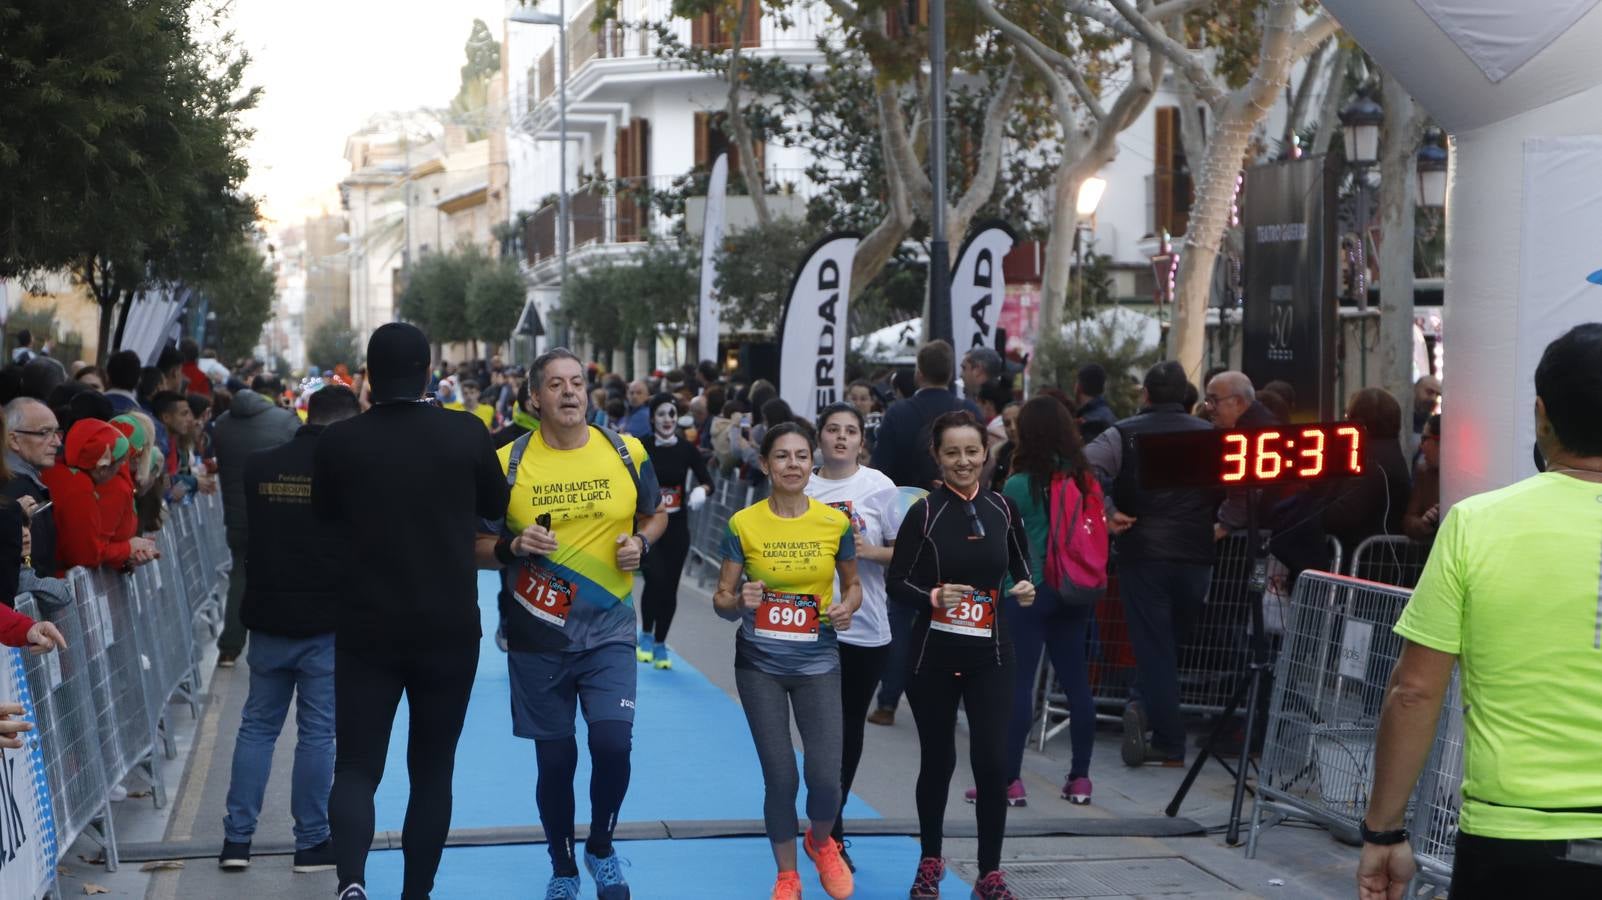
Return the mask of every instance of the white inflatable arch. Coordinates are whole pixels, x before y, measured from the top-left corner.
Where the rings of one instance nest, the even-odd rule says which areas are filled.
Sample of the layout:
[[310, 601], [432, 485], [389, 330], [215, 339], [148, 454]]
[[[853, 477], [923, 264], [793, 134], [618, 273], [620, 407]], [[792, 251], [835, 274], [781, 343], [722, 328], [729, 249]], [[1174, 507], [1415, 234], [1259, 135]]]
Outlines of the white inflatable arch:
[[1533, 472], [1533, 373], [1544, 345], [1576, 323], [1602, 320], [1602, 169], [1602, 11], [1593, 0], [1324, 0], [1324, 6], [1385, 70], [1396, 78], [1450, 135], [1451, 158], [1446, 209], [1447, 261], [1444, 320], [1443, 503], [1502, 486]]

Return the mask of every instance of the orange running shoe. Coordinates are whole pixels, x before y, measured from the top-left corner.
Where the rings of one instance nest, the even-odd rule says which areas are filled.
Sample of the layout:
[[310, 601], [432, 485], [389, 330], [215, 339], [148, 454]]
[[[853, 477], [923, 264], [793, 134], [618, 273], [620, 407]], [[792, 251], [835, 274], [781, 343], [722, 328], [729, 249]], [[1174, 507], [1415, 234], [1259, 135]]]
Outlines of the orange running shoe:
[[818, 871], [821, 884], [828, 895], [835, 900], [845, 900], [852, 895], [854, 888], [853, 875], [841, 855], [840, 844], [831, 837], [825, 834], [823, 846], [815, 846], [812, 832], [809, 827], [804, 838], [804, 847], [807, 855], [813, 862]]
[[800, 900], [802, 893], [799, 873], [795, 871], [779, 872], [770, 900]]

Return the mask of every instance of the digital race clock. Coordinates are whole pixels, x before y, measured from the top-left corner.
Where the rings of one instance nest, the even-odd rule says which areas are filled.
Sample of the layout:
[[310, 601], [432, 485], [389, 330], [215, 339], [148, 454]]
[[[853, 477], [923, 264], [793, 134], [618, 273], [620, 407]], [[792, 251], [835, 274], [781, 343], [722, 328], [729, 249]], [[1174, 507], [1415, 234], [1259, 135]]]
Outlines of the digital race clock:
[[1141, 486], [1149, 491], [1213, 487], [1253, 487], [1277, 484], [1318, 482], [1362, 475], [1366, 462], [1366, 432], [1351, 421], [1321, 424], [1300, 424], [1266, 429], [1193, 431], [1138, 435], [1137, 450]]

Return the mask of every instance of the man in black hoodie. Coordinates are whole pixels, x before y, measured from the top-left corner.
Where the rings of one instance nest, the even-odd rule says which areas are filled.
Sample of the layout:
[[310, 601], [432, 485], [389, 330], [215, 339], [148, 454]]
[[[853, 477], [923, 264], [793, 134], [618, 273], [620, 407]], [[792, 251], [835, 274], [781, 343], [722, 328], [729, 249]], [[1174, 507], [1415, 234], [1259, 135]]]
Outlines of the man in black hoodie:
[[244, 471], [247, 459], [256, 452], [280, 446], [295, 436], [301, 424], [295, 414], [278, 407], [269, 398], [279, 385], [275, 378], [257, 376], [253, 390], [241, 392], [233, 398], [229, 411], [219, 418], [212, 429], [222, 488], [227, 542], [233, 562], [226, 605], [224, 629], [218, 640], [219, 666], [232, 667], [244, 648], [247, 634], [239, 613], [246, 586], [248, 541]]
[[319, 518], [337, 528], [348, 548], [347, 578], [336, 627], [336, 762], [329, 808], [341, 900], [365, 900], [365, 860], [374, 835], [374, 794], [382, 777], [394, 717], [403, 692], [409, 707], [410, 796], [403, 835], [403, 900], [429, 896], [449, 829], [454, 759], [477, 665], [481, 637], [474, 541], [481, 522], [503, 516], [510, 494], [488, 431], [475, 419], [422, 402], [429, 376], [430, 345], [422, 330], [395, 322], [376, 329], [367, 347], [372, 409], [326, 430], [316, 446], [311, 497]]
[[326, 808], [334, 767], [334, 627], [345, 567], [341, 536], [314, 516], [311, 487], [315, 446], [326, 427], [360, 413], [357, 397], [345, 387], [331, 386], [314, 393], [308, 401], [308, 421], [286, 445], [252, 454], [246, 462], [242, 480], [250, 532], [247, 562], [249, 578], [241, 609], [242, 620], [250, 632], [250, 688], [236, 738], [225, 822], [225, 843], [218, 863], [226, 870], [242, 870], [250, 865], [250, 845], [271, 771], [272, 753], [293, 696], [297, 697], [297, 738], [291, 797], [295, 843], [294, 872], [315, 872], [334, 868]]

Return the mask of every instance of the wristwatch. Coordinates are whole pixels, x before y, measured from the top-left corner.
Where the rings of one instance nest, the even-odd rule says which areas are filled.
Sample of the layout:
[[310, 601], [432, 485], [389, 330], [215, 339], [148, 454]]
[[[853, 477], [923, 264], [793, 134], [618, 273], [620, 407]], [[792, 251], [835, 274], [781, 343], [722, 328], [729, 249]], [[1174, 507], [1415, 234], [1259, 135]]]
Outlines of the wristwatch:
[[650, 545], [650, 541], [641, 533], [636, 532], [633, 537], [639, 539], [641, 546], [641, 555], [642, 557], [649, 553]]
[[1360, 820], [1360, 835], [1363, 843], [1384, 846], [1391, 846], [1403, 843], [1410, 839], [1410, 833], [1404, 828], [1387, 831], [1373, 831], [1367, 825], [1365, 820]]

